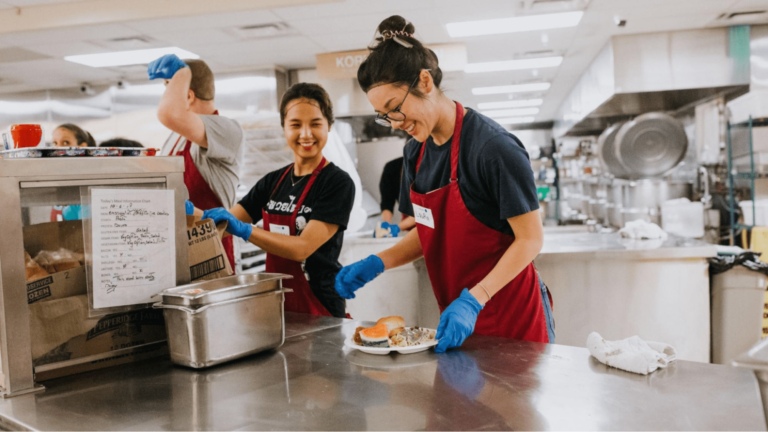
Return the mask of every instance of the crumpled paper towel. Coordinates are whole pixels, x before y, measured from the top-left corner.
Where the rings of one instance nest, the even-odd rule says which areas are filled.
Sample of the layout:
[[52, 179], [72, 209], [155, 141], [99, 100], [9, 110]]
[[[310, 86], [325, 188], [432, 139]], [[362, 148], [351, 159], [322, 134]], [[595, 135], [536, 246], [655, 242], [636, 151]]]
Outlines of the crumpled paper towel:
[[643, 240], [658, 239], [666, 240], [668, 238], [668, 234], [656, 224], [641, 220], [626, 222], [624, 229], [618, 230], [622, 237], [626, 238]]
[[674, 348], [667, 344], [656, 342], [647, 342], [636, 336], [617, 341], [606, 341], [597, 332], [592, 332], [587, 339], [587, 347], [593, 357], [602, 363], [619, 369], [644, 375], [651, 373], [659, 368], [663, 368], [676, 359], [676, 352]]

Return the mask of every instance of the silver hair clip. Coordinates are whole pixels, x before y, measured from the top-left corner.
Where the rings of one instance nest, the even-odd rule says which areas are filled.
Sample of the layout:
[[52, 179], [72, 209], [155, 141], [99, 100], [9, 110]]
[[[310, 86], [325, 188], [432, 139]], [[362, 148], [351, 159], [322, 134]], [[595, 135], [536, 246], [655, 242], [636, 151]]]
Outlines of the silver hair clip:
[[413, 37], [413, 34], [408, 33], [404, 31], [398, 31], [386, 30], [380, 34], [384, 40], [393, 39], [393, 40], [406, 48], [412, 48], [413, 46], [412, 44], [398, 37], [398, 35], [402, 36]]

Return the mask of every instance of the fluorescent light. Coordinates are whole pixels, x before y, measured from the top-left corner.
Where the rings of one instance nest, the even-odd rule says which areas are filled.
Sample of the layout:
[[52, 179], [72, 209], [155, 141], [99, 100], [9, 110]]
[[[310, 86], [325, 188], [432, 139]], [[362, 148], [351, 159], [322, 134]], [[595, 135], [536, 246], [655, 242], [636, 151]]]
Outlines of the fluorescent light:
[[485, 35], [510, 33], [550, 29], [572, 27], [577, 26], [583, 15], [583, 11], [523, 16], [510, 18], [452, 23], [447, 24], [447, 30], [450, 36], [454, 38], [459, 37]]
[[539, 110], [538, 108], [519, 108], [517, 109], [508, 109], [485, 111], [481, 111], [481, 113], [489, 117], [493, 118], [515, 116], [529, 115], [533, 115], [538, 114]]
[[141, 64], [146, 64], [167, 54], [174, 54], [183, 59], [198, 59], [200, 56], [177, 47], [168, 47], [164, 48], [160, 48], [102, 53], [95, 54], [68, 56], [64, 57], [64, 60], [92, 67], [104, 67], [121, 66]]
[[506, 61], [487, 62], [479, 63], [471, 63], [466, 65], [464, 71], [467, 73], [472, 73], [489, 72], [515, 70], [534, 69], [540, 68], [557, 67], [562, 63], [563, 56], [555, 56], [553, 57], [547, 57]]
[[538, 106], [542, 105], [543, 101], [542, 99], [531, 99], [527, 100], [517, 100], [497, 102], [491, 102], [479, 103], [477, 107], [479, 109], [493, 109], [514, 108], [529, 107]]
[[501, 118], [493, 119], [498, 123], [502, 125], [519, 124], [526, 123], [530, 123], [534, 122], [535, 118], [536, 117], [530, 116], [526, 117], [517, 117]]
[[535, 83], [514, 85], [472, 88], [473, 95], [484, 95], [495, 94], [514, 93], [531, 92], [548, 90], [550, 87], [550, 83], [545, 82], [543, 83]]

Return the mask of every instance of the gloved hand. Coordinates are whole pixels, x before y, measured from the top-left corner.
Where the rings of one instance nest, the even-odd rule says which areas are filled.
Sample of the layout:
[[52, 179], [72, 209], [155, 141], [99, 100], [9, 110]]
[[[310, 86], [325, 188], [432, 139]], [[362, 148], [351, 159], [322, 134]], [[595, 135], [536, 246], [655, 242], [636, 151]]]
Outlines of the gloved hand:
[[194, 213], [194, 209], [195, 209], [194, 205], [191, 201], [187, 200], [186, 199], [185, 206], [185, 211], [187, 215], [193, 215]]
[[377, 255], [371, 255], [365, 259], [345, 267], [337, 274], [335, 282], [335, 287], [338, 294], [345, 299], [351, 299], [355, 298], [354, 292], [384, 272], [385, 268], [383, 261]]
[[399, 235], [400, 229], [397, 224], [393, 224], [383, 221], [379, 223], [378, 228], [374, 230], [374, 235], [373, 233], [374, 238], [379, 238], [396, 237]]
[[202, 218], [205, 219], [212, 218], [217, 225], [221, 221], [226, 220], [228, 223], [226, 230], [231, 234], [241, 238], [247, 242], [249, 240], [253, 227], [250, 223], [243, 222], [238, 219], [227, 210], [223, 208], [215, 208], [205, 211]]
[[440, 353], [444, 352], [448, 349], [460, 346], [468, 336], [472, 334], [479, 313], [483, 307], [465, 287], [457, 299], [452, 302], [442, 313], [435, 337], [438, 341], [435, 352]]
[[174, 54], [167, 54], [151, 62], [148, 66], [148, 75], [150, 80], [161, 78], [162, 79], [171, 79], [178, 70], [188, 66], [181, 59]]

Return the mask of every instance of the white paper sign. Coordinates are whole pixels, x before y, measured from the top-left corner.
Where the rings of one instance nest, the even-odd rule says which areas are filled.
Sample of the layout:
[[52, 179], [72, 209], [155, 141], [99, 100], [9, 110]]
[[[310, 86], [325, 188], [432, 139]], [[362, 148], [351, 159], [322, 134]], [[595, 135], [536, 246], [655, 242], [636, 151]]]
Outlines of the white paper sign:
[[92, 234], [93, 302], [96, 309], [146, 303], [151, 303], [150, 297], [158, 292], [176, 285], [176, 263], [174, 213], [174, 190], [124, 189], [91, 189]]

